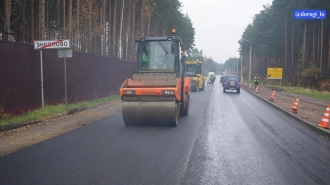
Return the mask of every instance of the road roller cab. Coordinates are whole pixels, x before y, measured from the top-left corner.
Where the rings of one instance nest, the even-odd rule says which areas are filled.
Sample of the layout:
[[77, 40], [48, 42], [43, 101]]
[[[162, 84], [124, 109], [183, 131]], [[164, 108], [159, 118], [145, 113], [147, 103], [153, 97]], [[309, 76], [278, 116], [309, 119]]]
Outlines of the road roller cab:
[[181, 54], [181, 41], [179, 37], [172, 35], [174, 36], [158, 37], [143, 37], [136, 40], [138, 47], [137, 55], [138, 61], [138, 68], [131, 79], [127, 79], [123, 84], [120, 90], [120, 97], [122, 101], [122, 107], [123, 119], [126, 125], [157, 124], [163, 124], [177, 126], [179, 114], [187, 115], [189, 110], [190, 82], [190, 77], [186, 77], [185, 70], [185, 56]]

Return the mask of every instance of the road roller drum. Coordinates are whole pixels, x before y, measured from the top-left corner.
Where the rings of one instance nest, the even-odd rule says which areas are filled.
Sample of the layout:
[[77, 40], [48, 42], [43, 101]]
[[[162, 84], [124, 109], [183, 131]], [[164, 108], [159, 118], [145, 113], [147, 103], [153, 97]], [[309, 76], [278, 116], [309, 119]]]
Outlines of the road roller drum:
[[172, 101], [147, 100], [140, 101], [136, 100], [122, 100], [122, 112], [124, 121], [126, 125], [144, 125], [142, 124], [151, 125], [167, 125], [176, 126], [178, 121], [179, 111], [178, 103], [176, 102], [175, 98], [172, 98]]

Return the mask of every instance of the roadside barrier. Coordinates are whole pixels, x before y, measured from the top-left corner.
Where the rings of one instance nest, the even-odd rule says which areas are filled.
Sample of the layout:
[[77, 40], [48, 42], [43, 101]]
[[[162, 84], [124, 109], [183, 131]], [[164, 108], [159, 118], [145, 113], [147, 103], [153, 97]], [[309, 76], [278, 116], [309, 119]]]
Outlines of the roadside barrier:
[[319, 125], [318, 126], [323, 128], [330, 129], [329, 126], [329, 117], [330, 109], [330, 105], [329, 103], [328, 107], [327, 107], [323, 117]]
[[274, 101], [275, 93], [276, 93], [275, 90], [274, 90], [271, 95], [270, 97], [270, 101], [274, 102], [272, 101]]
[[295, 101], [295, 103], [294, 103], [292, 108], [291, 111], [292, 113], [297, 114], [297, 110], [299, 101], [299, 95]]

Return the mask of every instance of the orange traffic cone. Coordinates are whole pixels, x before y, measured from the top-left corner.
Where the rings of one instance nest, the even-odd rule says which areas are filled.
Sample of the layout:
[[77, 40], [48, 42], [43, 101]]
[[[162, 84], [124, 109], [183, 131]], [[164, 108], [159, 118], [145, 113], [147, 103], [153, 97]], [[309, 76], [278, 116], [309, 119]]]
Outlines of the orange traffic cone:
[[258, 85], [255, 90], [255, 93], [258, 94]]
[[296, 99], [294, 104], [291, 110], [292, 113], [297, 114], [297, 110], [299, 101], [299, 97], [298, 95], [297, 99]]
[[273, 102], [274, 100], [275, 94], [275, 90], [274, 90], [271, 95], [270, 100], [271, 101]]
[[249, 84], [249, 89], [251, 89], [251, 84]]
[[328, 107], [327, 107], [323, 117], [322, 120], [318, 126], [321, 127], [328, 129], [330, 129], [329, 126], [329, 117], [330, 109], [330, 105], [329, 103]]
[[246, 88], [246, 83], [244, 83], [244, 88]]

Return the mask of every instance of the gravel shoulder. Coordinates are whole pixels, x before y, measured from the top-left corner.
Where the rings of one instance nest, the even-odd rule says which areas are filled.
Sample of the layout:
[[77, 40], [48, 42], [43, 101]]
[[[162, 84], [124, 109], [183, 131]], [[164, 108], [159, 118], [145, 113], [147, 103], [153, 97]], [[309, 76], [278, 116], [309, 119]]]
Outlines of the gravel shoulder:
[[4, 131], [0, 131], [0, 157], [11, 153], [49, 139], [73, 130], [102, 119], [114, 114], [121, 112], [122, 105], [121, 100], [114, 100], [114, 101], [91, 108], [78, 112], [71, 114], [59, 116], [53, 118], [47, 119], [35, 124], [32, 124], [18, 128]]
[[[323, 100], [295, 94], [284, 92], [280, 90], [276, 89], [261, 87], [259, 90], [257, 95], [262, 98], [266, 101], [269, 101], [271, 94], [275, 89], [275, 94], [273, 104], [280, 108], [284, 111], [290, 112], [296, 100], [299, 96], [299, 99], [296, 117], [313, 126], [314, 131], [318, 129], [324, 131], [321, 133], [326, 133], [326, 135], [330, 135], [330, 130], [319, 127], [318, 126], [320, 123], [327, 107], [330, 102]], [[242, 88], [256, 95], [253, 85], [250, 90], [248, 85], [244, 85], [240, 88]]]
[[[73, 130], [102, 119], [114, 114], [121, 112], [122, 108], [121, 100], [114, 100], [114, 101], [81, 111], [66, 115], [58, 116], [38, 123], [32, 124], [18, 128], [4, 131], [0, 131], [0, 157], [30, 146]], [[330, 103], [323, 100], [315, 99], [303, 96], [299, 96], [300, 98], [298, 106], [297, 117], [307, 121], [316, 126], [319, 124], [325, 112], [326, 107]], [[298, 95], [288, 93], [279, 91], [276, 91], [275, 95], [274, 104], [285, 110], [290, 111]], [[266, 88], [260, 88], [257, 95], [268, 101], [274, 89]], [[243, 83], [242, 88], [255, 94], [253, 87], [249, 90], [248, 85], [245, 89]], [[243, 91], [240, 93], [247, 93]]]

